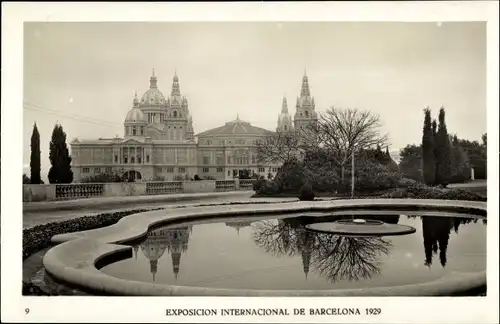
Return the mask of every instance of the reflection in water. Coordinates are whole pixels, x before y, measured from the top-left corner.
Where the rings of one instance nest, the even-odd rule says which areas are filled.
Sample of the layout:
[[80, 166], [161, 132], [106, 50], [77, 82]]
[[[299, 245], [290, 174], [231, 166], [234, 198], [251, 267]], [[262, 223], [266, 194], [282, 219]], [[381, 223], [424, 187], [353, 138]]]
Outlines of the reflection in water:
[[[140, 244], [140, 248], [144, 255], [150, 262], [150, 270], [154, 282], [155, 276], [158, 270], [158, 261], [163, 255], [166, 252], [171, 255], [173, 270], [176, 281], [177, 279], [180, 268], [181, 255], [187, 251], [188, 247], [189, 237], [192, 232], [192, 225], [188, 226], [175, 228], [160, 228], [149, 232], [146, 239]], [[135, 252], [135, 258], [137, 259], [138, 246], [134, 246], [133, 248]]]
[[[445, 267], [447, 262], [447, 249], [451, 231], [453, 229], [457, 235], [458, 234], [460, 225], [471, 223], [477, 223], [478, 219], [454, 217], [426, 216], [421, 217], [422, 223], [423, 240], [425, 255], [425, 259], [424, 264], [430, 268], [433, 261], [433, 255], [439, 254], [439, 259], [442, 267]], [[484, 219], [482, 224], [486, 224], [486, 220]]]
[[225, 225], [236, 229], [239, 236], [240, 229], [246, 227], [248, 227], [254, 222], [250, 221], [233, 221], [231, 222], [226, 222]]
[[380, 264], [379, 257], [383, 254], [387, 255], [392, 247], [390, 241], [377, 237], [348, 237], [315, 232], [305, 230], [304, 225], [299, 224], [296, 219], [292, 222], [280, 219], [277, 223], [272, 221], [264, 221], [257, 223], [254, 227], [254, 242], [265, 250], [279, 257], [284, 255], [293, 256], [301, 253], [304, 273], [307, 279], [310, 268], [333, 283], [342, 280], [350, 280], [369, 279], [374, 275], [380, 273]]
[[[381, 259], [389, 254], [393, 247], [390, 240], [379, 237], [353, 237], [334, 235], [319, 232], [307, 231], [305, 225], [315, 222], [335, 221], [347, 217], [339, 215], [326, 217], [299, 217], [257, 221], [237, 221], [225, 222], [226, 226], [236, 229], [238, 235], [241, 228], [251, 227], [253, 236], [253, 241], [258, 247], [279, 258], [286, 257], [301, 256], [303, 270], [306, 281], [309, 273], [313, 272], [333, 283], [344, 280], [353, 281], [368, 279], [380, 274], [382, 265]], [[146, 240], [133, 247], [136, 260], [139, 249], [149, 261], [153, 282], [158, 269], [158, 260], [166, 255], [170, 255], [174, 275], [176, 281], [180, 271], [181, 256], [187, 252], [189, 240], [192, 233], [192, 225], [174, 228], [159, 228], [148, 233]], [[438, 256], [441, 266], [445, 268], [447, 261], [447, 253], [450, 237], [453, 231], [458, 234], [461, 226], [472, 222], [477, 223], [479, 219], [454, 217], [429, 216], [420, 217], [422, 222], [423, 244], [425, 257], [424, 264], [430, 268], [434, 259]], [[362, 218], [377, 219], [389, 223], [397, 224], [399, 220], [399, 215], [383, 215], [371, 216], [363, 215]], [[412, 220], [415, 216], [407, 216]], [[485, 218], [481, 223], [486, 224]]]

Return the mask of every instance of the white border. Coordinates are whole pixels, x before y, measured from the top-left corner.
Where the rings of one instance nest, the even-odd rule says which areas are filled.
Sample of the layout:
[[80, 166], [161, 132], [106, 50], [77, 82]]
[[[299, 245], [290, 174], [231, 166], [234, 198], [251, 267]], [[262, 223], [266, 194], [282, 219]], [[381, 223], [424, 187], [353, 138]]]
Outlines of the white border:
[[[2, 107], [1, 120], [3, 161], [1, 171], [2, 186], [1, 251], [1, 295], [2, 299], [1, 310], [2, 321], [36, 322], [40, 321], [69, 322], [105, 321], [110, 322], [154, 322], [158, 321], [177, 322], [276, 322], [413, 323], [417, 322], [488, 323], [498, 322], [498, 192], [498, 80], [498, 1], [462, 1], [458, 2], [377, 2], [242, 3], [2, 3]], [[90, 298], [72, 297], [22, 297], [20, 292], [21, 274], [21, 243], [22, 215], [20, 176], [22, 172], [22, 129], [23, 21], [182, 21], [200, 21], [334, 21], [488, 21], [487, 78], [488, 131], [489, 135], [488, 174], [488, 202], [490, 218], [488, 229], [488, 298], [297, 298], [160, 298], [94, 297]], [[169, 318], [164, 316], [165, 308], [186, 308], [187, 306], [207, 308], [272, 307], [383, 307], [383, 315], [371, 317], [338, 316], [313, 317], [309, 316], [277, 318], [271, 317], [181, 317]], [[30, 308], [30, 314], [26, 317], [24, 308]]]

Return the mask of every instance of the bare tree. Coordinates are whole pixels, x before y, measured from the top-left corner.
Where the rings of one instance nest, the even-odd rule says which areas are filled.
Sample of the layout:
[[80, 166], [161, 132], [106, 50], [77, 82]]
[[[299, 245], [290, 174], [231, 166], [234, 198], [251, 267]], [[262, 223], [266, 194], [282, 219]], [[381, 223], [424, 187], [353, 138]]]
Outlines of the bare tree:
[[291, 131], [283, 132], [285, 131], [278, 131], [265, 137], [261, 140], [257, 142], [256, 147], [257, 158], [259, 163], [266, 164], [272, 163], [273, 164], [284, 164], [298, 157], [299, 151], [299, 137], [297, 132]]
[[332, 153], [331, 156], [341, 169], [341, 179], [343, 184], [345, 176], [345, 166], [351, 157], [355, 149], [359, 150], [371, 148], [377, 145], [382, 146], [386, 144], [388, 137], [380, 132], [381, 122], [378, 115], [368, 111], [362, 111], [355, 109], [343, 109], [332, 107], [324, 113], [320, 115], [317, 128], [317, 141], [322, 146]]

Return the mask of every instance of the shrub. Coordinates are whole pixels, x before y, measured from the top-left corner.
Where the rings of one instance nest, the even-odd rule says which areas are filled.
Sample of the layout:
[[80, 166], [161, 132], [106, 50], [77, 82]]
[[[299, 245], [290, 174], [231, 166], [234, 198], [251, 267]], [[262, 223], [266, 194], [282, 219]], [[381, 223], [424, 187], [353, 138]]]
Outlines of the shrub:
[[426, 199], [433, 199], [456, 200], [479, 201], [486, 201], [486, 197], [483, 196], [476, 193], [461, 189], [443, 189], [435, 187], [429, 187], [423, 184], [418, 183], [405, 188], [398, 188], [390, 191], [378, 197], [381, 198], [403, 198]]
[[300, 188], [299, 196], [299, 200], [304, 201], [313, 201], [315, 196], [314, 193], [312, 186], [307, 182]]
[[418, 182], [413, 179], [407, 178], [402, 178], [398, 181], [397, 186], [397, 187], [401, 188], [405, 188], [416, 185], [417, 183]]
[[196, 181], [200, 181], [202, 179], [197, 175], [199, 174], [195, 174], [194, 176], [194, 180]]
[[294, 160], [284, 164], [280, 169], [273, 181], [276, 185], [278, 189], [278, 192], [293, 192], [297, 193], [300, 189], [304, 182], [304, 169], [302, 165], [297, 161]]
[[261, 179], [256, 180], [253, 184], [253, 190], [257, 193], [261, 193], [266, 185], [267, 181], [266, 180], [261, 178]]
[[355, 191], [364, 193], [380, 191], [381, 190], [392, 189], [397, 187], [401, 177], [399, 172], [393, 172], [389, 171], [388, 167], [377, 163], [373, 163], [369, 162], [361, 165], [356, 173], [356, 178]]
[[93, 216], [86, 216], [75, 219], [57, 222], [54, 222], [42, 225], [38, 225], [34, 227], [23, 230], [23, 260], [33, 254], [43, 249], [51, 246], [51, 238], [55, 235], [66, 233], [76, 232], [98, 228], [115, 224], [120, 219], [126, 216], [137, 213], [152, 210], [163, 209], [161, 208], [157, 208], [153, 209], [140, 209], [100, 214]]
[[53, 295], [44, 291], [39, 287], [30, 282], [24, 282], [23, 280], [22, 295], [25, 296], [29, 295], [40, 296], [50, 296]]

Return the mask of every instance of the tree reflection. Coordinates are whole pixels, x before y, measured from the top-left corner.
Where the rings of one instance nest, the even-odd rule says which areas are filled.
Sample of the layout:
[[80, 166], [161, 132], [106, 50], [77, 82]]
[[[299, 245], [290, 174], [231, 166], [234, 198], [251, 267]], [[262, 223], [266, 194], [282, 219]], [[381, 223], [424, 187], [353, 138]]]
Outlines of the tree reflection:
[[391, 242], [380, 237], [358, 237], [336, 236], [325, 234], [317, 234], [318, 245], [318, 249], [313, 260], [314, 268], [323, 276], [327, 277], [332, 283], [341, 280], [356, 281], [362, 279], [369, 279], [374, 275], [379, 275], [381, 265], [380, 256], [388, 254], [392, 246]]
[[267, 252], [269, 252], [276, 256], [280, 257], [284, 255], [292, 256], [297, 253], [297, 244], [295, 243], [297, 239], [295, 231], [290, 224], [280, 219], [276, 225], [276, 221], [268, 220], [258, 222], [253, 226], [254, 230], [254, 242], [261, 247]]
[[287, 220], [269, 221], [260, 222], [254, 225], [254, 242], [266, 251], [276, 256], [293, 256], [301, 253], [303, 268], [306, 279], [310, 269], [333, 283], [342, 280], [352, 281], [371, 278], [372, 276], [380, 273], [380, 256], [388, 254], [392, 246], [391, 242], [379, 237], [348, 237], [314, 232], [306, 230], [296, 219], [291, 222]]
[[[424, 263], [427, 267], [431, 267], [434, 255], [439, 254], [440, 265], [445, 268], [447, 261], [447, 251], [450, 235], [452, 228], [458, 235], [460, 226], [471, 223], [477, 223], [479, 219], [475, 218], [447, 217], [432, 216], [423, 216], [422, 219], [422, 226], [424, 250], [425, 254], [425, 259]], [[486, 224], [486, 220], [483, 220], [483, 224]]]

